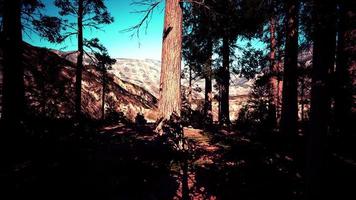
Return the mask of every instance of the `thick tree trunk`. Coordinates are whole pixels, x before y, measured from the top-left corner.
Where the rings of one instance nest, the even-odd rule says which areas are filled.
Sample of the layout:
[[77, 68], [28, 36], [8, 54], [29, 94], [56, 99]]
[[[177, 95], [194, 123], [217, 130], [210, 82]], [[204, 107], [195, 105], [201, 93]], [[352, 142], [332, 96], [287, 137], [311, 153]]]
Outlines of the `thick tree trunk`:
[[3, 32], [4, 36], [3, 53], [4, 58], [3, 63], [3, 95], [2, 118], [8, 122], [13, 125], [17, 124], [23, 119], [25, 112], [24, 76], [24, 70], [22, 62], [22, 38], [21, 15], [21, 0], [12, 0], [10, 1], [4, 1], [4, 13], [3, 18], [4, 28]]
[[166, 0], [164, 27], [163, 39], [162, 56], [162, 60], [160, 82], [160, 87], [159, 110], [161, 118], [169, 118], [173, 112], [174, 112], [180, 115], [181, 109], [181, 82], [180, 78], [181, 74], [182, 42], [182, 9], [180, 5], [180, 0]]
[[206, 120], [207, 124], [211, 124], [213, 120], [212, 111], [212, 96], [213, 98], [212, 91], [212, 59], [213, 47], [211, 38], [208, 38], [207, 45], [207, 49], [209, 54], [205, 66], [205, 90], [204, 109], [204, 115], [206, 118]]
[[325, 195], [324, 187], [326, 179], [325, 166], [327, 166], [326, 159], [326, 141], [328, 129], [328, 124], [330, 105], [330, 96], [329, 92], [330, 88], [329, 82], [330, 74], [334, 67], [335, 59], [336, 35], [335, 18], [336, 5], [335, 0], [314, 0], [314, 13], [313, 17], [314, 27], [314, 41], [313, 58], [312, 81], [311, 108], [311, 128], [307, 138], [307, 170], [306, 175], [307, 195], [307, 199], [321, 199], [323, 194]]
[[335, 83], [336, 87], [335, 92], [335, 103], [336, 125], [339, 131], [343, 134], [348, 134], [345, 132], [355, 133], [355, 129], [352, 123], [352, 113], [355, 108], [356, 103], [353, 96], [355, 96], [356, 80], [356, 37], [356, 4], [346, 0], [341, 0], [339, 4], [339, 22], [337, 55], [336, 72], [336, 79]]
[[221, 108], [219, 118], [220, 124], [223, 125], [229, 125], [230, 123], [229, 110], [229, 94], [230, 74], [229, 68], [230, 62], [230, 54], [229, 39], [227, 36], [223, 36], [223, 44], [222, 51], [223, 61], [221, 83], [222, 81], [221, 94], [220, 98]]
[[82, 79], [83, 59], [84, 52], [83, 47], [83, 0], [79, 0], [78, 3], [78, 16], [77, 20], [78, 28], [78, 54], [77, 59], [76, 78], [75, 89], [76, 93], [75, 102], [75, 107], [76, 117], [79, 122], [81, 118], [81, 99]]
[[298, 110], [297, 105], [297, 68], [298, 46], [298, 0], [287, 0], [286, 3], [287, 15], [287, 19], [286, 36], [284, 69], [283, 82], [282, 106], [281, 121], [281, 130], [283, 133], [293, 137], [296, 135], [297, 131]]

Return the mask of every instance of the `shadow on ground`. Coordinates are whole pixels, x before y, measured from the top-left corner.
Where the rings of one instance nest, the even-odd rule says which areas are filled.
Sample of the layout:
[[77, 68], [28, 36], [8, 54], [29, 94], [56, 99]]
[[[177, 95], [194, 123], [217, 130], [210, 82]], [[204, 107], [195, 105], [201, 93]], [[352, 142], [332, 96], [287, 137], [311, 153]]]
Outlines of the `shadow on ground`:
[[[303, 187], [302, 169], [298, 168], [292, 155], [277, 151], [260, 142], [243, 137], [236, 132], [216, 129], [212, 132], [189, 128], [185, 128], [185, 134], [191, 145], [190, 152], [182, 154], [174, 152], [158, 140], [152, 130], [154, 126], [150, 125], [138, 127], [132, 124], [115, 123], [106, 124], [93, 121], [85, 121], [79, 128], [69, 121], [38, 119], [34, 119], [21, 129], [2, 132], [1, 148], [2, 159], [6, 164], [1, 166], [0, 181], [4, 196], [8, 196], [12, 199], [28, 198], [33, 199], [150, 199], [252, 199], [303, 199]], [[347, 175], [351, 181], [355, 176], [355, 168], [348, 166], [341, 166], [335, 162], [331, 162], [330, 169], [330, 181], [343, 181]], [[334, 192], [334, 196], [355, 195], [351, 192], [342, 194]], [[339, 187], [344, 189], [348, 186], [343, 182]], [[337, 188], [329, 187], [337, 191], [342, 191]]]

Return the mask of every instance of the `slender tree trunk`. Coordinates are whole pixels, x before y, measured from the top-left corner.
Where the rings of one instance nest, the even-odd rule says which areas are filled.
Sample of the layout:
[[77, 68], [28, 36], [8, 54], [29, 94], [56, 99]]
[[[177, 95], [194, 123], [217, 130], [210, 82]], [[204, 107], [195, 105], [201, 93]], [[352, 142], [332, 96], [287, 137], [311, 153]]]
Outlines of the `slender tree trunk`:
[[206, 118], [206, 122], [209, 124], [211, 124], [213, 120], [212, 113], [212, 96], [213, 98], [212, 91], [212, 59], [213, 47], [211, 38], [209, 37], [207, 42], [207, 47], [209, 55], [205, 65], [205, 71], [206, 69], [205, 78], [205, 95], [204, 110], [204, 114]]
[[79, 0], [78, 3], [78, 16], [77, 20], [78, 26], [78, 53], [77, 62], [76, 75], [75, 92], [76, 90], [75, 107], [76, 117], [79, 122], [81, 118], [81, 99], [82, 79], [83, 59], [84, 52], [83, 47], [83, 0]]
[[328, 124], [330, 105], [330, 96], [329, 92], [330, 88], [329, 82], [330, 74], [334, 67], [335, 59], [336, 35], [336, 22], [335, 18], [336, 6], [335, 0], [314, 0], [314, 13], [313, 17], [314, 27], [314, 39], [313, 58], [312, 81], [311, 108], [311, 128], [307, 138], [307, 170], [306, 175], [307, 195], [307, 199], [322, 199], [322, 194], [326, 196], [324, 189], [326, 179], [325, 166], [327, 166], [326, 159], [326, 141], [328, 129]]
[[3, 95], [2, 118], [9, 123], [6, 125], [16, 125], [23, 119], [25, 112], [25, 103], [24, 80], [24, 70], [22, 62], [22, 38], [21, 15], [21, 0], [12, 0], [10, 1], [4, 1], [4, 13], [3, 18], [4, 28], [3, 32], [4, 36], [4, 46], [3, 53], [4, 57], [3, 64]]
[[102, 107], [101, 105], [102, 113], [102, 120], [105, 120], [105, 102], [106, 86], [106, 71], [107, 70], [103, 69], [102, 74]]
[[301, 121], [304, 122], [304, 113], [305, 101], [304, 103], [305, 99], [305, 84], [303, 80], [301, 82]]
[[355, 129], [352, 123], [352, 111], [355, 107], [356, 103], [353, 96], [355, 96], [356, 80], [356, 34], [356, 4], [351, 1], [344, 0], [340, 0], [339, 7], [338, 45], [337, 49], [338, 53], [337, 52], [336, 74], [335, 72], [336, 78], [335, 103], [336, 125], [339, 131], [344, 134], [349, 131], [355, 133]]
[[189, 81], [188, 96], [188, 101], [189, 107], [191, 107], [192, 101], [192, 69], [190, 65], [189, 68]]
[[276, 112], [274, 112], [274, 118], [277, 118], [277, 109], [278, 105], [279, 93], [279, 84], [277, 74], [278, 76], [278, 64], [276, 61], [276, 45], [275, 30], [276, 22], [274, 17], [273, 15], [270, 19], [270, 53], [269, 57], [270, 61], [270, 75], [271, 73], [270, 80], [270, 93], [271, 109], [274, 109]]
[[[276, 47], [276, 51], [278, 56], [276, 60], [275, 60], [277, 68], [277, 95], [277, 100], [276, 111], [277, 121], [276, 125], [279, 127], [280, 127], [281, 115], [282, 106], [282, 102], [283, 84], [284, 86], [282, 77], [283, 73], [283, 69], [282, 56], [281, 57], [283, 51], [281, 45], [277, 45]], [[282, 35], [285, 33], [278, 32], [276, 29], [276, 40], [280, 42], [280, 38], [278, 37], [283, 37]]]
[[181, 74], [182, 42], [182, 9], [180, 5], [180, 0], [166, 0], [165, 11], [164, 30], [163, 39], [162, 56], [162, 60], [160, 82], [160, 91], [159, 106], [160, 118], [169, 118], [173, 112], [180, 115], [181, 109], [181, 82], [180, 78]]
[[221, 101], [220, 124], [223, 125], [229, 125], [230, 123], [229, 110], [229, 94], [230, 74], [229, 70], [230, 60], [230, 54], [229, 39], [226, 35], [223, 38], [222, 56], [223, 56], [222, 77], [221, 98], [220, 96]]
[[[221, 92], [222, 83], [217, 80], [217, 84], [218, 94], [217, 98], [218, 104], [218, 117], [219, 125], [222, 120], [221, 119], [222, 114], [221, 113], [221, 95], [222, 97]], [[217, 77], [217, 79], [220, 79], [220, 77]], [[220, 73], [219, 75], [221, 75]]]
[[[282, 91], [283, 83], [278, 76], [277, 83], [277, 103], [278, 101], [276, 108], [276, 116], [277, 126], [279, 127], [281, 115], [281, 103]], [[280, 70], [279, 69], [278, 74], [280, 74]]]
[[285, 53], [284, 71], [283, 82], [282, 106], [281, 121], [281, 131], [286, 134], [294, 137], [297, 133], [298, 108], [297, 107], [297, 68], [298, 46], [298, 0], [286, 0], [287, 18], [286, 36]]

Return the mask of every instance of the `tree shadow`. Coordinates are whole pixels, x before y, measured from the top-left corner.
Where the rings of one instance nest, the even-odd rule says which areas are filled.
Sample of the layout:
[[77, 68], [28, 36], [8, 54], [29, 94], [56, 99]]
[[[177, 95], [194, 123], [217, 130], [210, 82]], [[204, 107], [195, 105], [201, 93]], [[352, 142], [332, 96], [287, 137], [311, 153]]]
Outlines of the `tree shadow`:
[[[124, 134], [117, 134], [118, 128], [112, 131], [100, 132], [99, 128], [102, 124], [89, 120], [83, 122], [80, 129], [70, 121], [45, 119], [26, 121], [26, 128], [11, 141], [7, 140], [9, 144], [3, 153], [11, 154], [11, 160], [6, 160], [6, 166], [1, 167], [1, 181], [4, 191], [14, 199], [26, 198], [51, 199], [93, 198], [98, 199], [172, 199], [176, 194], [178, 183], [171, 171], [172, 154], [151, 141], [139, 138], [137, 131], [125, 125]], [[16, 153], [10, 150], [16, 149]]]
[[189, 171], [191, 182], [189, 186], [190, 196], [193, 199], [260, 199], [264, 198], [269, 199], [302, 199], [303, 184], [300, 173], [293, 168], [291, 168], [295, 163], [289, 160], [288, 156], [283, 154], [279, 155], [269, 150], [261, 143], [245, 138], [240, 135], [227, 132], [223, 130], [215, 132], [204, 132], [209, 139], [209, 144], [217, 149], [212, 151], [212, 147], [204, 149], [196, 150], [193, 159], [189, 160]]

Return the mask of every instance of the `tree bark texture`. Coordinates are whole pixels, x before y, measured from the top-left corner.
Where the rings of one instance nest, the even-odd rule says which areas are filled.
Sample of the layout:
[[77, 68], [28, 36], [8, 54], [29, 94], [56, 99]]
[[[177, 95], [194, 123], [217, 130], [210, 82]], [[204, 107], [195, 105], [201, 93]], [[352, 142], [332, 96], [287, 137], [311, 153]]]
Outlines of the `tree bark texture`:
[[181, 108], [181, 70], [182, 48], [182, 9], [180, 4], [180, 0], [166, 0], [163, 39], [161, 72], [160, 81], [159, 110], [161, 118], [169, 118], [172, 113], [175, 112], [180, 116]]

